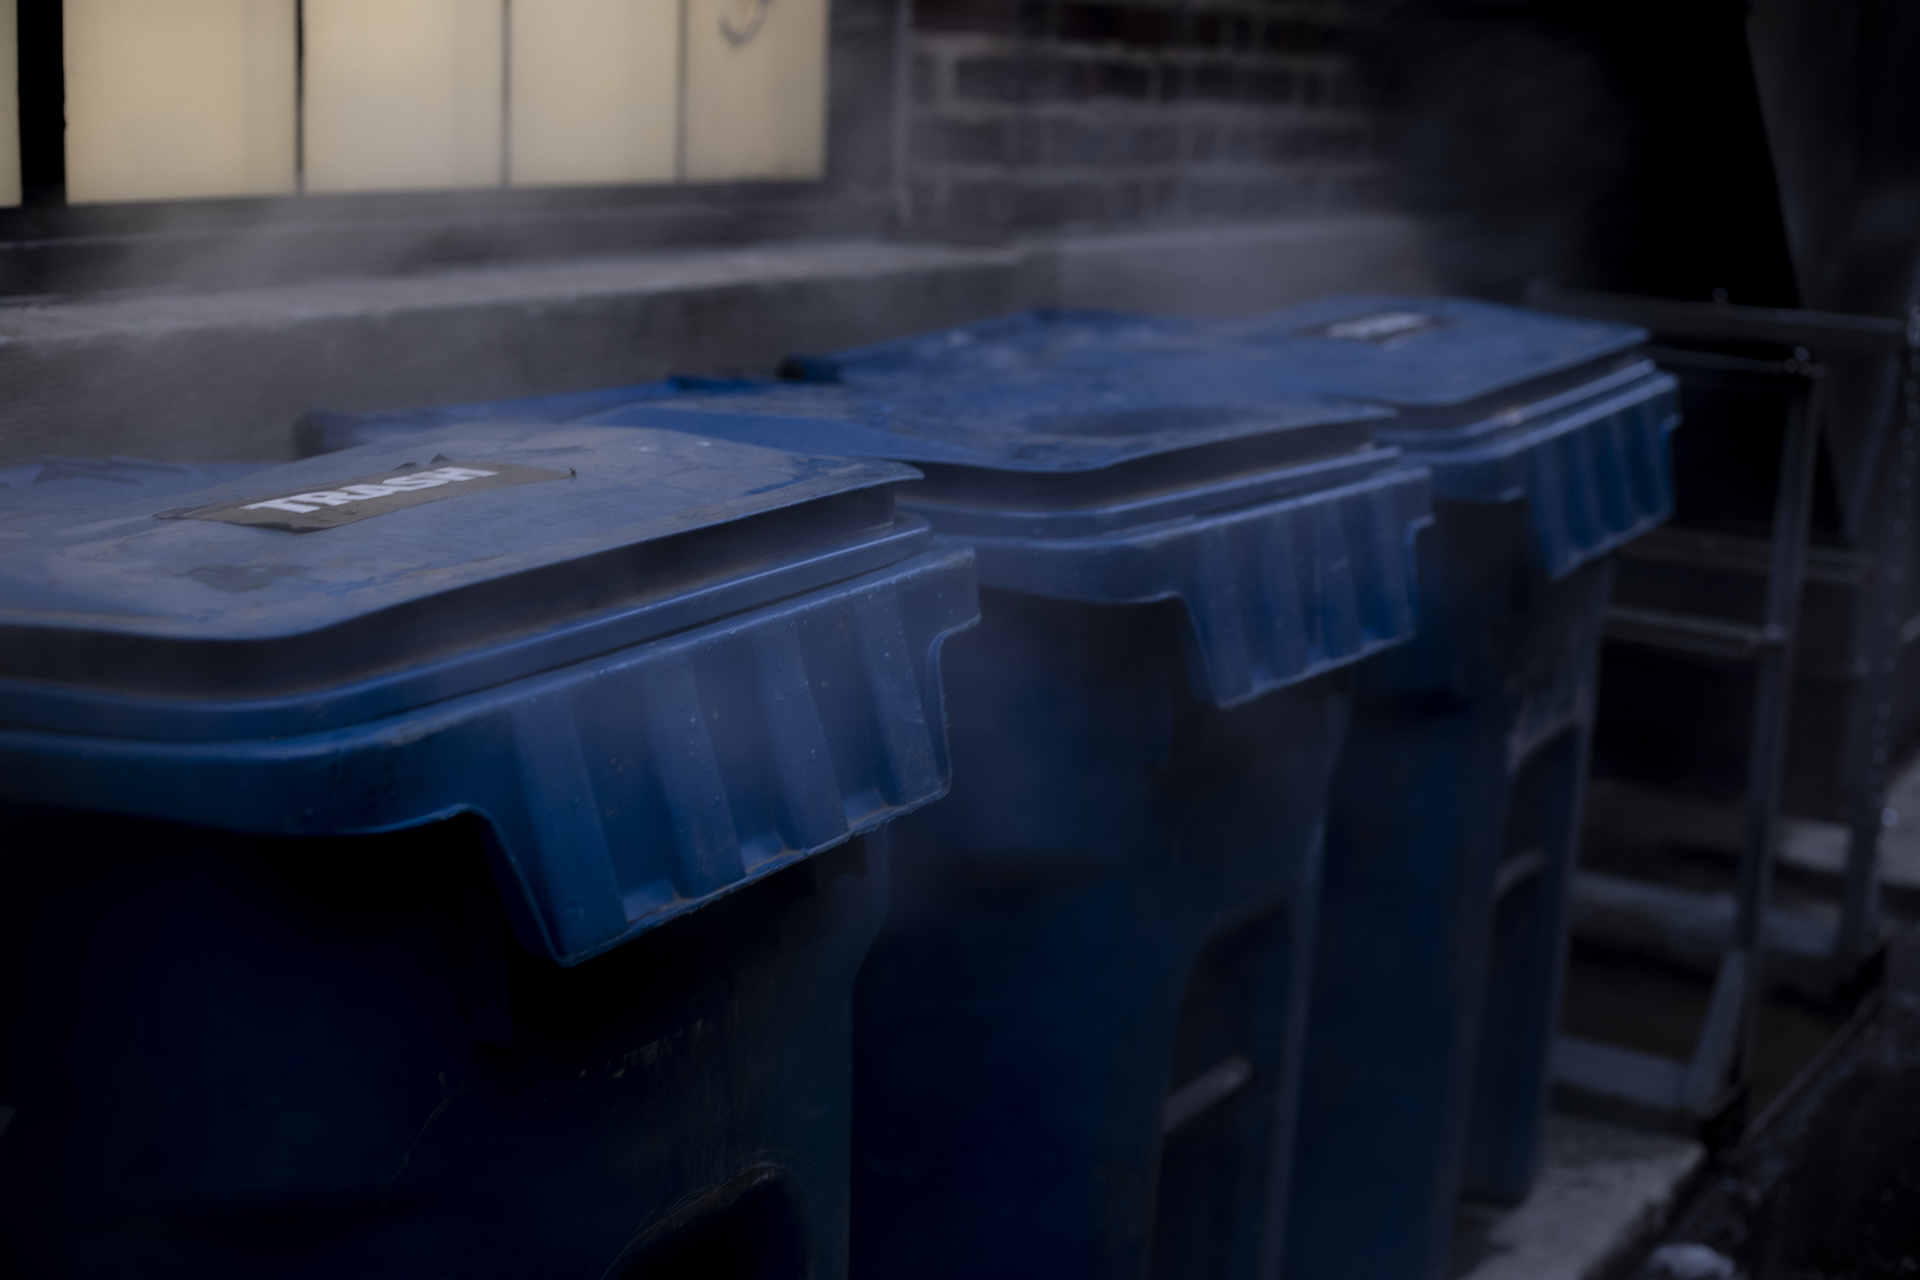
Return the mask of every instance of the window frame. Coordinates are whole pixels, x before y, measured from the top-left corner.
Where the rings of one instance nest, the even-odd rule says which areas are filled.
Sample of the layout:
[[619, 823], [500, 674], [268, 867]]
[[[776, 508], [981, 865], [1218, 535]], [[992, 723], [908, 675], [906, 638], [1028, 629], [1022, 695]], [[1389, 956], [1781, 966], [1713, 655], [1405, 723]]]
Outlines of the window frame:
[[0, 300], [165, 287], [212, 287], [283, 282], [321, 275], [388, 274], [458, 266], [703, 245], [886, 234], [896, 227], [895, 123], [899, 26], [895, 0], [829, 0], [826, 167], [820, 180], [492, 188], [101, 203], [66, 204], [60, 0], [17, 0], [23, 204], [0, 210]]

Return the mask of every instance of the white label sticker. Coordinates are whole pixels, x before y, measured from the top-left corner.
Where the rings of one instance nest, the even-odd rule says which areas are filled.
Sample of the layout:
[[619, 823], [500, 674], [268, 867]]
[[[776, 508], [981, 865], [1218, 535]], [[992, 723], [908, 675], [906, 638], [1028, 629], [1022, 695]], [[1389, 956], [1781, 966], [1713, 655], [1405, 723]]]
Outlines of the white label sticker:
[[1328, 324], [1317, 331], [1318, 335], [1330, 338], [1381, 344], [1441, 325], [1443, 321], [1438, 317], [1410, 311], [1388, 311]]
[[383, 475], [356, 478], [327, 488], [292, 492], [253, 500], [157, 513], [161, 519], [197, 519], [272, 528], [292, 532], [308, 532], [337, 526], [458, 495], [569, 477], [568, 473], [495, 462], [449, 463], [438, 457], [430, 467], [405, 466]]

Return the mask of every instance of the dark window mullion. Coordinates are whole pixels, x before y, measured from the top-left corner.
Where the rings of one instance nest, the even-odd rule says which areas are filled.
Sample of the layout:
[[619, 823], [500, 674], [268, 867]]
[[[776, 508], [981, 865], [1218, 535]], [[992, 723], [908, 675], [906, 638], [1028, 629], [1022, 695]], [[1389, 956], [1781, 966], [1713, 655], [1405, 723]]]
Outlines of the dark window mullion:
[[66, 203], [66, 180], [64, 134], [63, 0], [17, 0], [18, 84], [21, 174], [24, 204], [31, 206], [58, 206]]
[[295, 100], [294, 123], [294, 188], [297, 193], [305, 193], [305, 119], [306, 109], [305, 24], [305, 0], [294, 0], [294, 83]]

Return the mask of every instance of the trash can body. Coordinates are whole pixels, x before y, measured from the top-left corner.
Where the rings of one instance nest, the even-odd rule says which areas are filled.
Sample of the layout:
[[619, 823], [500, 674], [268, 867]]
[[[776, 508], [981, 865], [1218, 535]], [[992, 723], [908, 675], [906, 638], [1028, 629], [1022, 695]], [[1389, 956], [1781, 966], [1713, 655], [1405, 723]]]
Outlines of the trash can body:
[[1292, 406], [1268, 392], [1223, 384], [1189, 362], [1163, 364], [1151, 377], [1112, 355], [1066, 370], [1009, 367], [951, 377], [929, 360], [882, 386], [681, 385], [681, 396], [600, 412], [591, 419], [913, 462], [927, 476], [901, 500], [978, 557], [983, 621], [944, 652], [956, 786], [929, 819], [894, 823], [892, 912], [855, 989], [854, 1275], [1269, 1276], [1279, 1266], [1327, 783], [1343, 735], [1351, 666], [1412, 633], [1411, 539], [1427, 516], [1426, 474], [1372, 443], [1380, 412], [1355, 406]]
[[1279, 1248], [1328, 772], [1345, 728], [1346, 699], [1339, 675], [1320, 676], [1228, 711], [1191, 696], [1180, 668], [1175, 620], [1164, 609], [1091, 606], [985, 588], [982, 629], [948, 652], [957, 772], [953, 814], [900, 831], [892, 914], [856, 990], [855, 1275], [1252, 1276], [1270, 1273]]
[[970, 560], [891, 507], [902, 468], [780, 454], [673, 434], [569, 428], [433, 434], [401, 450], [375, 446], [122, 505], [0, 512], [0, 799], [10, 834], [0, 853], [0, 999], [10, 1030], [0, 1061], [0, 1100], [12, 1109], [0, 1146], [0, 1259], [17, 1275], [841, 1275], [846, 1257], [851, 983], [886, 910], [887, 820], [939, 796], [947, 777], [937, 650], [976, 613]]

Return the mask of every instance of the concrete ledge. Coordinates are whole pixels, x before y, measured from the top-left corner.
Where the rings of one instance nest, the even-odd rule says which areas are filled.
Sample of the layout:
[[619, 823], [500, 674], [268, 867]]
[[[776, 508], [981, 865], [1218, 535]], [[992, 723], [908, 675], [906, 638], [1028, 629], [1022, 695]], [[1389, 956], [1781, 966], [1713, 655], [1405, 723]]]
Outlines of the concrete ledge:
[[765, 371], [791, 348], [841, 345], [974, 318], [1019, 305], [1023, 258], [1019, 252], [856, 244], [606, 259], [184, 295], [122, 298], [0, 310], [1, 464], [38, 454], [129, 454], [168, 460], [277, 459], [291, 457], [291, 422], [308, 407], [354, 409], [531, 394], [651, 379], [672, 372]]
[[1593, 1120], [1555, 1114], [1548, 1119], [1544, 1168], [1530, 1196], [1518, 1206], [1507, 1207], [1468, 1202], [1461, 1207], [1456, 1233], [1454, 1276], [1459, 1280], [1604, 1280], [1624, 1269], [1665, 1226], [1678, 1198], [1702, 1168], [1706, 1150], [1694, 1140], [1632, 1130]]
[[1432, 292], [1438, 287], [1429, 269], [1424, 238], [1412, 219], [1382, 214], [1162, 232], [1148, 232], [1064, 240], [1052, 246], [1058, 305], [1198, 313], [1250, 312], [1287, 305], [1331, 292]]
[[281, 459], [291, 456], [290, 423], [309, 408], [360, 409], [546, 393], [685, 374], [767, 373], [783, 354], [872, 341], [1039, 304], [1229, 311], [1275, 306], [1334, 289], [1428, 289], [1415, 226], [1401, 217], [1363, 217], [1094, 237], [985, 248], [882, 242], [812, 244], [623, 256], [210, 292], [127, 296], [0, 307], [0, 466], [39, 454], [142, 456], [165, 460]]

